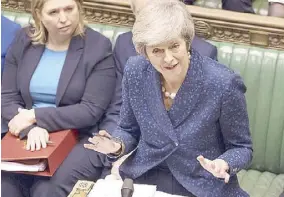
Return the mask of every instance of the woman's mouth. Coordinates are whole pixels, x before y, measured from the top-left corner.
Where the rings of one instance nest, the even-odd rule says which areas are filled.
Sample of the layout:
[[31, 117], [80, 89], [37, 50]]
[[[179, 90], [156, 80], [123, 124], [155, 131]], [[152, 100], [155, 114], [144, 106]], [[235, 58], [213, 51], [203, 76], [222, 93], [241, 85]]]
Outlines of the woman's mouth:
[[167, 70], [173, 70], [178, 64], [179, 63], [169, 66], [165, 66], [163, 67]]
[[66, 26], [60, 28], [61, 31], [65, 31], [69, 29], [70, 25]]

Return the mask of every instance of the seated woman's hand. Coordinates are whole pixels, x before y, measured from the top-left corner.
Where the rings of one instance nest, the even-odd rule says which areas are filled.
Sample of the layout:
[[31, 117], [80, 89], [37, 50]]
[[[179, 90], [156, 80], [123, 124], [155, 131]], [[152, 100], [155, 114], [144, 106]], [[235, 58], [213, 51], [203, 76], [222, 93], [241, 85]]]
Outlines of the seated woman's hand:
[[26, 150], [34, 151], [35, 150], [40, 150], [42, 148], [46, 148], [49, 140], [49, 134], [47, 130], [40, 127], [33, 127], [35, 128], [31, 129], [29, 133], [28, 132], [27, 141]]
[[229, 181], [230, 175], [228, 174], [229, 166], [224, 160], [220, 159], [216, 159], [212, 161], [212, 160], [207, 159], [200, 155], [200, 156], [197, 157], [197, 159], [200, 163], [203, 168], [209, 172], [214, 176], [218, 178], [224, 179], [225, 183], [228, 183]]
[[100, 130], [98, 134], [88, 140], [91, 144], [84, 144], [84, 147], [104, 154], [114, 154], [118, 152], [121, 148], [121, 144], [116, 142], [113, 140], [112, 139], [111, 135], [109, 134], [104, 130]]
[[31, 125], [35, 123], [35, 119], [34, 110], [20, 109], [19, 107], [18, 112], [20, 112], [16, 115], [14, 117], [8, 124], [9, 130], [10, 131], [12, 135], [18, 136], [20, 132]]

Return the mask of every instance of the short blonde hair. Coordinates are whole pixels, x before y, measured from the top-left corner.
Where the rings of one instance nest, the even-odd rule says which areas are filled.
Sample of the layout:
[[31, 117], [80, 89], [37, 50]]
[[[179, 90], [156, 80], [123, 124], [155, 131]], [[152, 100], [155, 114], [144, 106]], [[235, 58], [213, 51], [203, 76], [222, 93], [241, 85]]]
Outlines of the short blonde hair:
[[[32, 16], [34, 20], [34, 24], [32, 24], [32, 28], [30, 32], [29, 31], [29, 36], [30, 36], [33, 43], [34, 44], [46, 44], [47, 40], [47, 35], [48, 33], [46, 29], [40, 19], [38, 15], [38, 13], [41, 13], [44, 5], [48, 0], [32, 0], [31, 4], [31, 8]], [[84, 17], [82, 5], [82, 0], [74, 0], [76, 3], [78, 8], [79, 14], [79, 23], [74, 33], [74, 35], [84, 35], [85, 26], [84, 21]]]
[[166, 42], [170, 41], [178, 37], [182, 37], [188, 44], [188, 48], [191, 44], [195, 33], [194, 28], [194, 23], [190, 13], [187, 8], [185, 4], [177, 0], [154, 0], [151, 2], [142, 9], [140, 11], [137, 17], [132, 30], [133, 34], [133, 42], [135, 46], [136, 50], [139, 54], [146, 55], [146, 46], [154, 46]]

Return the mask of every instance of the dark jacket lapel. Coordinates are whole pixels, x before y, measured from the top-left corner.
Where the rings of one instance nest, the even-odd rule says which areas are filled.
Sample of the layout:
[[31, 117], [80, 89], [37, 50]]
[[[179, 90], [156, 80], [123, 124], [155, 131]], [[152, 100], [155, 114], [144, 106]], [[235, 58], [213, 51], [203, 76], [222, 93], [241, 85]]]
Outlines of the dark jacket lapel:
[[[73, 74], [77, 67], [83, 52], [84, 42], [84, 38], [79, 35], [78, 35], [74, 37], [73, 37], [71, 41], [68, 49], [67, 54], [62, 70], [60, 77], [56, 95], [56, 106], [58, 106], [64, 94]], [[88, 33], [87, 29], [86, 31], [86, 35]]]
[[149, 66], [148, 69], [144, 71], [145, 78], [144, 89], [146, 96], [146, 98], [147, 104], [152, 115], [157, 124], [161, 129], [162, 131], [167, 133], [170, 138], [175, 141], [177, 140], [177, 136], [174, 132], [173, 127], [166, 110], [162, 99], [161, 88], [161, 84], [159, 74], [153, 67], [149, 62]]
[[23, 56], [24, 58], [22, 62], [21, 69], [19, 74], [21, 77], [20, 83], [22, 87], [21, 93], [27, 109], [31, 109], [33, 104], [32, 99], [30, 93], [30, 82], [33, 74], [39, 62], [44, 51], [45, 47], [44, 45], [32, 45], [25, 53]]
[[203, 59], [201, 55], [193, 49], [191, 53], [191, 58], [190, 67], [188, 71], [185, 79], [177, 94], [173, 104], [169, 112], [169, 116], [170, 118], [174, 128], [178, 127], [180, 123], [182, 123], [190, 114], [194, 108], [199, 99], [200, 96], [203, 89], [203, 84], [204, 82], [203, 77], [203, 73], [202, 69]]

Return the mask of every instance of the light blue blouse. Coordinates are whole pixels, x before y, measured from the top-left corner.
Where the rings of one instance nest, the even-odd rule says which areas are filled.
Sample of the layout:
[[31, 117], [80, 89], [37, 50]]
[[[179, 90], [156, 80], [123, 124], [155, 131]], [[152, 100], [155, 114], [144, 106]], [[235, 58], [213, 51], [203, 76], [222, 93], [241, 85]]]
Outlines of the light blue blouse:
[[45, 50], [35, 71], [31, 79], [30, 86], [30, 92], [33, 102], [33, 108], [48, 107], [56, 107], [55, 101], [56, 99], [56, 94], [60, 76], [64, 63], [66, 57], [67, 51], [53, 51], [45, 47]]

